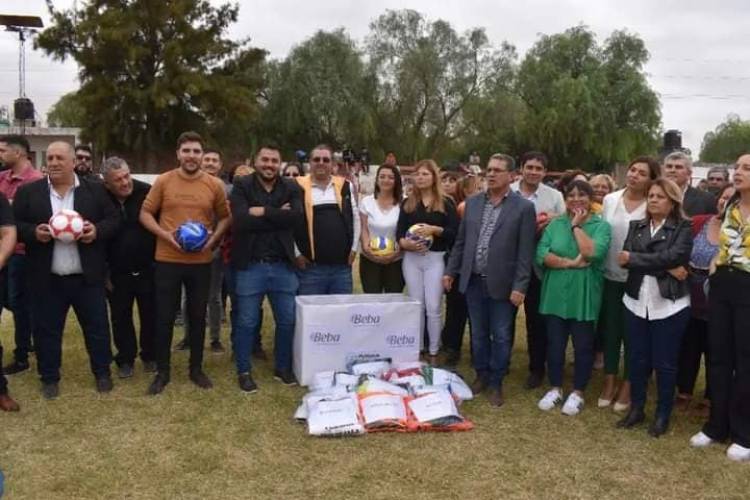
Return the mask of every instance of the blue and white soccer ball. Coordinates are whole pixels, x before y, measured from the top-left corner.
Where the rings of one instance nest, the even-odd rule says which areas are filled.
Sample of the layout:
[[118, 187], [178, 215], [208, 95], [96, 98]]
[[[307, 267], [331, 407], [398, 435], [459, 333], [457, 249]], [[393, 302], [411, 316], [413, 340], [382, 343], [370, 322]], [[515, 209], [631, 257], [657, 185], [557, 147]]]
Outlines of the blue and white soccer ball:
[[177, 242], [184, 251], [189, 252], [199, 252], [203, 249], [209, 238], [209, 232], [205, 225], [199, 222], [192, 221], [188, 221], [179, 226], [174, 235]]

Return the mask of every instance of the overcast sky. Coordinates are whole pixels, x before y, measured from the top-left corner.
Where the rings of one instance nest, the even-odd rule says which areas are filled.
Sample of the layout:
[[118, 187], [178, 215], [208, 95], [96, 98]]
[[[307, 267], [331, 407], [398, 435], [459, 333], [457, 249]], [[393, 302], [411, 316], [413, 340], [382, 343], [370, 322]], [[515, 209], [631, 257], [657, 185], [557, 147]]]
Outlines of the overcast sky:
[[[652, 57], [647, 67], [650, 83], [661, 98], [664, 129], [677, 128], [683, 131], [683, 142], [697, 157], [704, 132], [713, 129], [732, 112], [750, 120], [750, 0], [665, 0], [658, 2], [651, 0], [528, 0], [524, 2], [501, 0], [435, 0], [415, 1], [373, 0], [368, 1], [322, 0], [311, 2], [300, 0], [240, 0], [239, 22], [230, 30], [233, 37], [251, 36], [254, 46], [265, 48], [273, 58], [282, 58], [292, 47], [320, 29], [329, 30], [342, 26], [358, 41], [367, 34], [369, 22], [388, 9], [412, 8], [421, 12], [431, 19], [445, 18], [460, 32], [478, 26], [485, 27], [491, 42], [496, 43], [506, 40], [515, 45], [521, 55], [538, 39], [539, 34], [557, 33], [580, 23], [587, 24], [603, 41], [613, 30], [624, 28], [642, 37]], [[43, 115], [61, 95], [77, 88], [75, 63], [56, 63], [29, 48], [27, 52], [27, 94], [36, 104], [37, 112]], [[18, 93], [18, 47], [14, 34], [0, 32], [0, 105], [11, 105]], [[48, 22], [45, 0], [0, 0], [0, 13], [38, 15]], [[53, 0], [58, 9], [71, 6], [74, 0]]]

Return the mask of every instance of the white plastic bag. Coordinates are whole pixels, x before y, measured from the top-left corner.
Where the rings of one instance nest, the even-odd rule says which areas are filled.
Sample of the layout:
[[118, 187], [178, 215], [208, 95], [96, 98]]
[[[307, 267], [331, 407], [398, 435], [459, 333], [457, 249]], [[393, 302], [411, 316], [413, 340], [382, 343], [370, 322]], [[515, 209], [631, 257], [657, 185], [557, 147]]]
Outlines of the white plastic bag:
[[310, 405], [307, 422], [308, 426], [308, 434], [316, 436], [343, 436], [364, 434], [365, 430], [360, 417], [357, 397], [353, 393], [337, 399], [323, 399]]

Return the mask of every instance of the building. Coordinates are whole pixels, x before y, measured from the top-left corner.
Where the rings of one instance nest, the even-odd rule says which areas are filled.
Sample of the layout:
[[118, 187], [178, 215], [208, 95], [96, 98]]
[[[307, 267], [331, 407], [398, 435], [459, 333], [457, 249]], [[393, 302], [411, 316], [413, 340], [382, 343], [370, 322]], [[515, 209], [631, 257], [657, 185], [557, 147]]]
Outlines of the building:
[[0, 136], [9, 135], [23, 135], [29, 141], [31, 149], [30, 156], [31, 162], [37, 169], [41, 169], [44, 163], [44, 158], [47, 147], [53, 142], [60, 141], [64, 141], [74, 145], [78, 143], [80, 132], [80, 128], [65, 127], [27, 127], [0, 125]]

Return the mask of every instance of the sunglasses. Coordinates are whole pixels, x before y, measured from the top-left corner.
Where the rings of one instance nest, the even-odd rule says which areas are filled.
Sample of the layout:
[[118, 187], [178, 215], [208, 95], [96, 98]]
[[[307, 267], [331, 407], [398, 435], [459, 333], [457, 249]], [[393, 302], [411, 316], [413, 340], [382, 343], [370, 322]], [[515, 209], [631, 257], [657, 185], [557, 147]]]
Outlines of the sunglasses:
[[295, 173], [285, 173], [284, 176], [289, 177], [297, 177], [301, 174]]
[[323, 163], [327, 164], [331, 162], [331, 158], [327, 157], [314, 157], [310, 160], [314, 163]]

